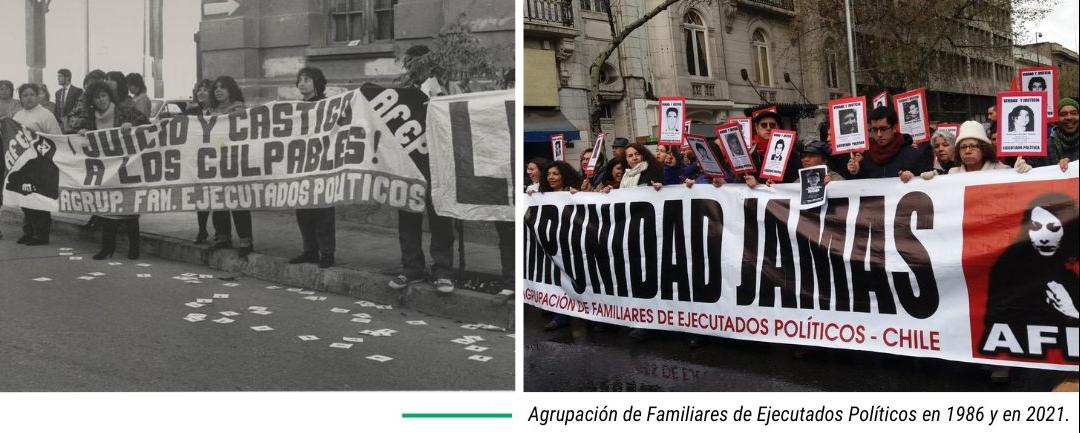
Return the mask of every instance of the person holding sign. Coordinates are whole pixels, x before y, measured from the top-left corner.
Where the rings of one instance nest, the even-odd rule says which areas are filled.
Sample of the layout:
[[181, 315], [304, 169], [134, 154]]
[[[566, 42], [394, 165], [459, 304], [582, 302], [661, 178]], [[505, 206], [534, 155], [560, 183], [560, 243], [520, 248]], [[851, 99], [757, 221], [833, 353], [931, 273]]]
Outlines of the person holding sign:
[[867, 158], [860, 152], [849, 154], [844, 164], [847, 173], [843, 173], [844, 177], [850, 179], [869, 179], [895, 177], [906, 183], [917, 173], [922, 173], [931, 170], [933, 156], [929, 145], [912, 146], [913, 140], [911, 136], [897, 132], [897, 113], [888, 107], [877, 107], [870, 113], [870, 124], [871, 140]]
[[931, 178], [938, 174], [947, 174], [951, 168], [958, 166], [954, 156], [954, 150], [956, 141], [956, 137], [949, 131], [937, 129], [931, 137], [931, 142], [935, 157], [934, 167], [932, 172], [924, 172], [919, 175], [925, 179]]
[[[208, 117], [213, 115], [212, 111], [213, 109], [212, 81], [206, 79], [202, 79], [195, 83], [192, 92], [192, 100], [195, 102], [185, 110], [185, 114], [190, 115]], [[195, 244], [204, 244], [209, 236], [207, 229], [207, 225], [212, 211], [197, 211], [197, 219], [198, 229], [196, 237], [194, 241]]]
[[1063, 172], [1067, 171], [1069, 162], [1080, 160], [1080, 146], [1078, 142], [1080, 138], [1080, 132], [1077, 127], [1080, 123], [1080, 116], [1078, 116], [1078, 102], [1071, 98], [1062, 98], [1057, 104], [1057, 112], [1058, 118], [1052, 128], [1049, 138], [1049, 143], [1046, 157], [1030, 157], [1028, 162], [1037, 167], [1057, 164]]
[[823, 140], [817, 140], [807, 143], [800, 152], [800, 160], [801, 168], [806, 168], [825, 165], [827, 169], [826, 175], [823, 180], [824, 184], [838, 180], [844, 180], [844, 178], [831, 167], [831, 160], [829, 150], [829, 143]]
[[[79, 131], [80, 135], [84, 135], [89, 130], [106, 129], [120, 127], [125, 131], [135, 126], [149, 124], [148, 119], [132, 107], [120, 105], [112, 88], [104, 81], [93, 83], [87, 87], [84, 95], [90, 100], [92, 109], [86, 120], [87, 128]], [[129, 241], [128, 258], [133, 260], [140, 257], [140, 233], [138, 215], [109, 215], [99, 217], [102, 228], [102, 237], [101, 250], [93, 256], [93, 260], [102, 260], [113, 255], [116, 245], [116, 236], [122, 219], [125, 223], [127, 236]]]
[[[956, 166], [949, 169], [948, 174], [958, 174], [979, 171], [1008, 169], [1013, 168], [997, 160], [996, 148], [987, 136], [981, 124], [976, 121], [968, 121], [961, 124], [951, 160], [956, 161]], [[1017, 173], [1026, 173], [1032, 168], [1022, 158], [1018, 158], [1016, 168]], [[924, 173], [920, 175], [925, 179], [930, 179], [935, 176]]]
[[[235, 224], [239, 242], [238, 254], [242, 257], [246, 257], [253, 249], [252, 225], [250, 211], [244, 210], [222, 210], [213, 212], [212, 220], [215, 231], [215, 244], [211, 246], [211, 250], [232, 247], [232, 225], [230, 221]], [[238, 112], [242, 112], [246, 109], [242, 92], [234, 79], [230, 76], [220, 76], [213, 82], [214, 106], [214, 112], [218, 115], [225, 115]]]
[[[779, 129], [781, 124], [781, 117], [778, 113], [771, 111], [759, 111], [752, 120], [754, 134], [750, 144], [750, 155], [755, 167], [762, 167], [769, 144], [771, 132], [775, 129]], [[741, 179], [736, 178], [736, 182], [741, 182], [752, 188], [756, 186], [762, 182], [755, 176], [751, 174], [744, 174]], [[792, 167], [786, 167], [782, 178], [782, 182], [794, 182], [798, 177], [798, 172]]]
[[[297, 209], [295, 212], [302, 239], [303, 253], [289, 261], [290, 264], [307, 263], [317, 263], [319, 268], [326, 268], [333, 266], [336, 243], [335, 208], [332, 206], [312, 209]], [[296, 79], [296, 87], [304, 101], [311, 102], [325, 99], [325, 90], [327, 81], [322, 71], [314, 67], [306, 67], [299, 70]]]
[[[37, 156], [12, 173], [8, 179], [8, 189], [24, 195], [38, 194], [54, 199], [58, 196], [58, 169], [52, 161], [52, 156], [56, 153], [55, 145], [51, 140], [40, 138], [32, 144]], [[61, 131], [53, 113], [38, 104], [39, 87], [35, 84], [28, 83], [20, 86], [18, 92], [22, 109], [14, 113], [12, 118], [26, 129], [36, 132], [60, 135]], [[44, 210], [22, 207], [24, 218], [23, 230], [24, 234], [16, 243], [32, 246], [48, 244], [51, 230], [51, 213]]]

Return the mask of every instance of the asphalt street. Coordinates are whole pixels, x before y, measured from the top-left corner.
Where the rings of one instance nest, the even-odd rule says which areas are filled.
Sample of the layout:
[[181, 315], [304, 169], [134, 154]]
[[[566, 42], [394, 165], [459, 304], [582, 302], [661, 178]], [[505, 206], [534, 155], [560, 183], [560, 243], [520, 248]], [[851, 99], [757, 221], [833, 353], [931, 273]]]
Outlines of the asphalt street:
[[571, 326], [553, 331], [543, 330], [549, 318], [534, 307], [526, 307], [523, 323], [525, 346], [523, 375], [525, 390], [542, 392], [561, 391], [647, 391], [651, 392], [682, 391], [742, 392], [803, 391], [843, 392], [868, 391], [1048, 391], [1069, 374], [1061, 372], [1013, 368], [1009, 383], [991, 383], [989, 368], [975, 364], [856, 351], [832, 349], [797, 350], [797, 346], [713, 338], [707, 339], [704, 347], [690, 348], [686, 335], [663, 332], [651, 332], [648, 339], [639, 341], [629, 337], [627, 328], [609, 326], [597, 331], [584, 321], [573, 320]]
[[335, 390], [504, 390], [514, 388], [514, 339], [508, 331], [444, 319], [335, 294], [282, 286], [251, 278], [227, 274], [202, 266], [164, 261], [150, 256], [130, 261], [121, 254], [102, 262], [91, 259], [98, 245], [53, 239], [51, 245], [28, 247], [14, 243], [15, 226], [3, 226], [6, 237], [0, 241], [0, 391], [312, 391]]

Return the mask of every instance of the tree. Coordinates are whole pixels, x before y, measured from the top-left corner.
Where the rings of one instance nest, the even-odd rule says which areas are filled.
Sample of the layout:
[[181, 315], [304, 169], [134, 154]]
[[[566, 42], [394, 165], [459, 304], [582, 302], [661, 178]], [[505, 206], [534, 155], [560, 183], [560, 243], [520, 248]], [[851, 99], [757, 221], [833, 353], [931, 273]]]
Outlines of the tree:
[[[999, 64], [1012, 65], [1012, 41], [1020, 39], [1030, 26], [1046, 15], [1053, 6], [1053, 1], [1037, 0], [866, 0], [853, 3], [858, 71], [864, 75], [859, 81], [871, 81], [879, 88], [909, 89], [963, 76], [964, 57], [997, 59]], [[846, 35], [844, 0], [804, 0], [803, 9], [816, 9], [820, 13], [810, 19], [800, 19], [798, 33], [807, 35], [822, 31], [837, 35]], [[988, 72], [995, 64], [980, 61], [974, 65], [978, 73]]]
[[[682, 1], [696, 3], [711, 3], [711, 0], [664, 0], [659, 4], [647, 11], [640, 17], [624, 25], [620, 28], [613, 16], [613, 9], [611, 0], [602, 0], [606, 9], [609, 25], [611, 29], [612, 39], [594, 59], [590, 66], [589, 90], [588, 88], [590, 114], [589, 118], [590, 129], [594, 134], [600, 132], [600, 121], [602, 110], [599, 91], [600, 73], [606, 61], [611, 55], [626, 39], [629, 35], [675, 3]], [[618, 2], [614, 7], [618, 9]]]
[[495, 65], [489, 53], [495, 51], [499, 51], [501, 47], [485, 47], [471, 31], [463, 15], [457, 23], [450, 25], [441, 32], [435, 40], [431, 48], [420, 45], [410, 48], [401, 59], [404, 71], [395, 82], [405, 86], [418, 86], [431, 77], [436, 78], [442, 87], [448, 87], [451, 82], [457, 82], [463, 92], [467, 93], [472, 91], [474, 81], [483, 80], [495, 83], [494, 88], [503, 88], [506, 75]]

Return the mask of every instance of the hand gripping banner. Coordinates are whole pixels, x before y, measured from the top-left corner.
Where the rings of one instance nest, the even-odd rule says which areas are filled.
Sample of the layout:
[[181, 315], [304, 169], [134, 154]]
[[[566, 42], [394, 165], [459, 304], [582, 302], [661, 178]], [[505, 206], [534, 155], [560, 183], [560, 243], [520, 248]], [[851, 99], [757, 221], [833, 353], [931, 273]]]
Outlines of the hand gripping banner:
[[770, 342], [860, 350], [981, 363], [1076, 371], [1080, 349], [1078, 310], [1078, 163], [1073, 161], [1065, 174], [1056, 167], [1042, 167], [1021, 175], [1009, 170], [943, 176], [904, 184], [895, 179], [830, 182], [825, 206], [800, 211], [798, 183], [750, 189], [745, 186], [641, 188], [620, 189], [609, 193], [546, 193], [530, 195], [525, 216], [525, 302], [541, 308], [590, 320], [628, 326]]
[[88, 214], [124, 214], [229, 209], [288, 209], [323, 207], [347, 203], [378, 203], [412, 211], [422, 211], [425, 205], [426, 181], [403, 147], [397, 135], [389, 130], [381, 112], [355, 89], [317, 102], [276, 102], [257, 106], [235, 114], [215, 116], [184, 116], [125, 130], [118, 128], [94, 131], [81, 135], [39, 135], [20, 128], [4, 128], [6, 179], [4, 190], [4, 204], [44, 210]]

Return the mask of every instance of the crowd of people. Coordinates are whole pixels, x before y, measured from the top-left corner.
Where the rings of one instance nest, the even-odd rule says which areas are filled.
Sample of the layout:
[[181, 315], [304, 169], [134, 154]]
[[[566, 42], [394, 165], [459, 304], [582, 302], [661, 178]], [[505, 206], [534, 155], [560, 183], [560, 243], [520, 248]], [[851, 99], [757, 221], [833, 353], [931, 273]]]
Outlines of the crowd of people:
[[[1073, 99], [1064, 98], [1057, 102], [1058, 120], [1048, 128], [1048, 151], [1045, 157], [1019, 157], [1001, 158], [996, 153], [996, 120], [993, 105], [988, 109], [989, 123], [967, 121], [961, 124], [956, 135], [943, 129], [934, 130], [928, 143], [915, 144], [911, 136], [899, 132], [897, 112], [887, 106], [876, 107], [869, 114], [870, 143], [868, 151], [832, 156], [829, 142], [829, 123], [820, 124], [817, 136], [793, 150], [781, 182], [799, 182], [799, 168], [826, 165], [825, 183], [851, 179], [897, 178], [905, 183], [917, 176], [928, 181], [943, 175], [954, 175], [986, 170], [1012, 170], [1025, 174], [1034, 167], [1055, 165], [1066, 172], [1069, 162], [1080, 159], [1078, 103]], [[607, 192], [619, 188], [651, 187], [659, 191], [665, 185], [682, 184], [689, 188], [706, 183], [716, 187], [769, 188], [773, 180], [762, 180], [755, 173], [735, 176], [726, 171], [723, 175], [707, 175], [691, 149], [660, 146], [654, 154], [644, 145], [617, 137], [612, 146], [612, 159], [597, 164], [594, 176], [586, 176], [586, 167], [595, 149], [586, 149], [577, 168], [566, 162], [535, 158], [526, 163], [525, 190], [529, 195], [553, 192]], [[782, 117], [773, 111], [761, 111], [752, 118], [752, 139], [746, 146], [756, 167], [760, 169], [766, 154], [771, 130], [781, 127]], [[569, 316], [551, 314], [544, 330], [553, 331], [570, 325]], [[997, 367], [992, 370], [991, 377], [997, 381], [1008, 381], [1009, 368]], [[640, 341], [656, 332], [635, 328], [627, 333], [633, 339]], [[700, 347], [705, 340], [703, 336], [689, 333], [686, 337], [690, 347]], [[593, 323], [590, 329], [605, 330], [610, 326]], [[809, 349], [800, 348], [793, 352], [799, 356]]]

